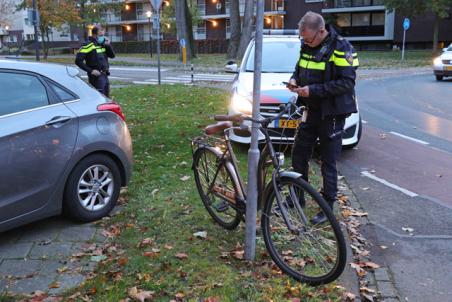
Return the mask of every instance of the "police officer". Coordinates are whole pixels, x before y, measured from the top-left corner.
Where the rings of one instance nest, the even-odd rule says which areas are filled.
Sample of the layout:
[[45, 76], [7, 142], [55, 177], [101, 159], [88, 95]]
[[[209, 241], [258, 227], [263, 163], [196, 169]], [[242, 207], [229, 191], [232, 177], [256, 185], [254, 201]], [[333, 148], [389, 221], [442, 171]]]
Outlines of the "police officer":
[[[357, 55], [350, 43], [336, 33], [332, 27], [326, 26], [323, 17], [317, 13], [307, 12], [302, 18], [299, 24], [299, 31], [302, 42], [299, 59], [289, 83], [298, 87], [287, 87], [298, 95], [297, 103], [308, 107], [307, 119], [305, 123], [301, 123], [296, 133], [292, 154], [292, 164], [295, 171], [301, 173], [304, 179], [308, 181], [309, 161], [312, 155], [314, 145], [320, 140], [321, 169], [323, 180], [323, 187], [322, 194], [332, 209], [337, 195], [337, 174], [336, 161], [340, 153], [342, 145], [342, 133], [346, 117], [352, 113], [357, 112], [354, 87], [358, 62]], [[323, 212], [319, 212], [312, 218], [311, 222], [317, 224], [325, 222], [326, 218]]]
[[97, 26], [92, 29], [92, 34], [79, 50], [76, 56], [75, 63], [78, 67], [87, 72], [89, 81], [89, 83], [106, 96], [109, 97], [110, 87], [108, 78], [109, 70], [108, 58], [114, 58], [115, 54], [110, 44], [110, 40], [104, 36], [105, 32], [101, 27]]

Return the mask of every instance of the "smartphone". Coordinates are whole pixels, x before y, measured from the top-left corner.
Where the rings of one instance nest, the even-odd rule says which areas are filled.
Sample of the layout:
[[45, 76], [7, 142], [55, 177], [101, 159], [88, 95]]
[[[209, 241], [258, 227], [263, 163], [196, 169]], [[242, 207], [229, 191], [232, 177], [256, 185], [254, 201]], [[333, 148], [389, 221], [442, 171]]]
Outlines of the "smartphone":
[[291, 89], [298, 88], [298, 86], [296, 85], [294, 85], [288, 82], [283, 81], [282, 83], [287, 87]]

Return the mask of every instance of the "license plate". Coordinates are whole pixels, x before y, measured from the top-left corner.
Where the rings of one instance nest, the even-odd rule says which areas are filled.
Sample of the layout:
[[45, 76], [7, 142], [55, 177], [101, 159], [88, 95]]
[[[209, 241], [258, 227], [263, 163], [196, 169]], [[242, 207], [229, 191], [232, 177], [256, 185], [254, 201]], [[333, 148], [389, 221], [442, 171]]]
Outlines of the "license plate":
[[291, 120], [279, 119], [278, 122], [278, 128], [290, 128], [294, 129], [298, 128], [299, 122], [298, 120]]
[[445, 66], [445, 70], [450, 71], [452, 71], [452, 66]]

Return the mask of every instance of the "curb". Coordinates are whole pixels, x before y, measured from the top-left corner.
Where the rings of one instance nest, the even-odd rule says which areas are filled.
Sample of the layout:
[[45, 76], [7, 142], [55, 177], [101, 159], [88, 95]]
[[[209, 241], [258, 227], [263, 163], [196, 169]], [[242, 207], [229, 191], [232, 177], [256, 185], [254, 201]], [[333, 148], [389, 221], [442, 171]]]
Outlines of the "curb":
[[[376, 269], [366, 269], [366, 273], [363, 277], [359, 277], [357, 273], [355, 275], [356, 280], [359, 285], [358, 291], [361, 297], [360, 299], [356, 299], [355, 301], [365, 301], [398, 302], [402, 301], [399, 293], [395, 285], [392, 273], [388, 267], [380, 267]], [[347, 202], [351, 208], [364, 212], [364, 209], [355, 195], [346, 182], [344, 178], [338, 180], [338, 184], [339, 192], [347, 197]], [[354, 262], [370, 262], [370, 255], [360, 255], [353, 251], [352, 256], [347, 258], [350, 259], [351, 257]], [[352, 217], [357, 221], [359, 226], [370, 225], [371, 223], [366, 216]], [[347, 231], [345, 232], [349, 243], [353, 243]], [[365, 241], [362, 246], [368, 246], [369, 242]], [[348, 250], [352, 250], [351, 245], [350, 245]], [[347, 219], [343, 216], [344, 221]], [[362, 234], [358, 234], [361, 238]]]

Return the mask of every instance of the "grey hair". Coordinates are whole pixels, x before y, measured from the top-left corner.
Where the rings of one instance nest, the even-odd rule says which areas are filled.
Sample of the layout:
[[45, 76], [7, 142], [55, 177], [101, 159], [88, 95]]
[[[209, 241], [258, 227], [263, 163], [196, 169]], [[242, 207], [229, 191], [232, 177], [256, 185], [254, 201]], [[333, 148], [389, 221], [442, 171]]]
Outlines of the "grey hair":
[[301, 19], [298, 24], [300, 30], [308, 29], [313, 30], [320, 30], [320, 29], [325, 27], [325, 23], [324, 19], [320, 14], [310, 11], [308, 11]]

